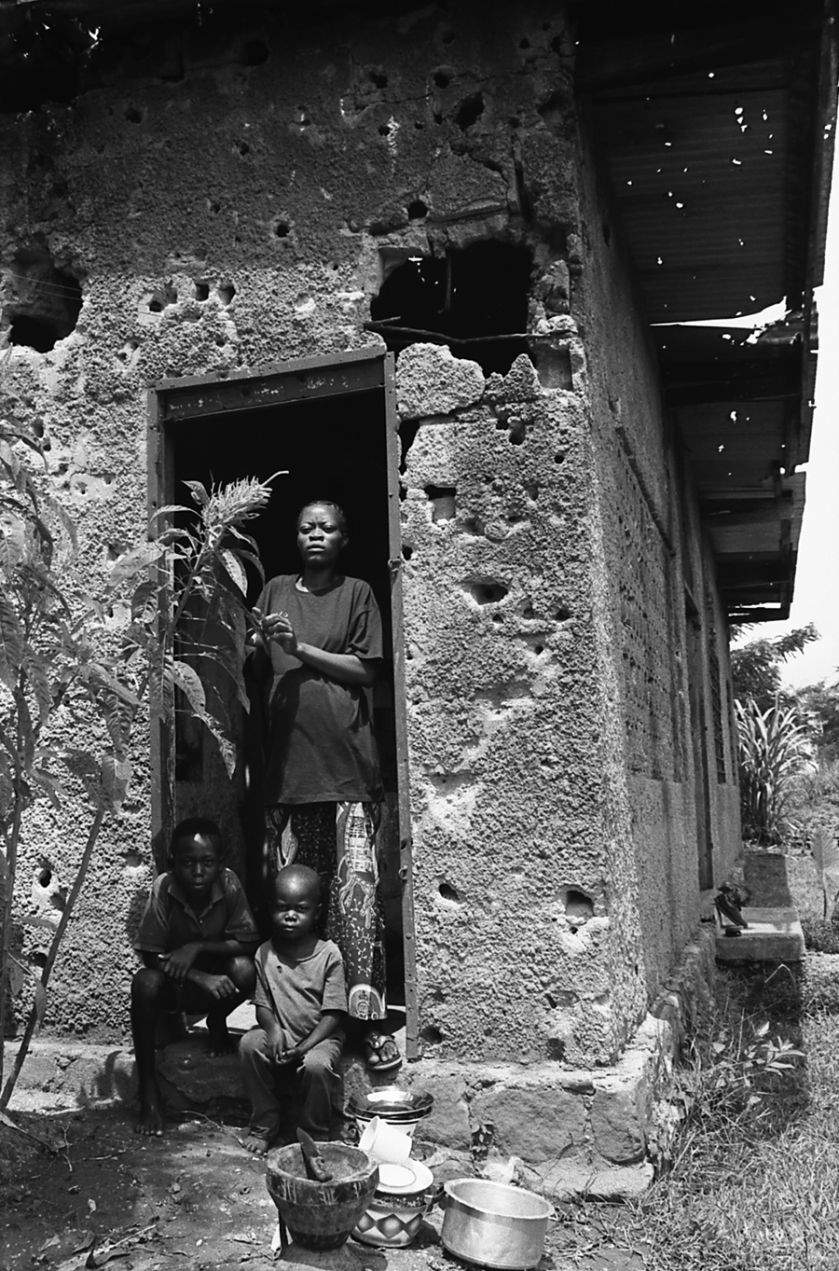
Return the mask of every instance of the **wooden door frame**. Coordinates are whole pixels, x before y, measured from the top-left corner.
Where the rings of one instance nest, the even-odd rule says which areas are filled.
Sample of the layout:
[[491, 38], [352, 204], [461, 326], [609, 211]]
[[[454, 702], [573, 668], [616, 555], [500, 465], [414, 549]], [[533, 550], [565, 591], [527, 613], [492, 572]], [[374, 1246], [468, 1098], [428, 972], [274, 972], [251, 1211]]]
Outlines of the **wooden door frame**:
[[[388, 561], [390, 585], [395, 733], [406, 1014], [406, 1046], [408, 1058], [417, 1057], [418, 1031], [408, 748], [405, 703], [405, 650], [402, 593], [402, 567], [399, 483], [399, 421], [396, 408], [394, 357], [391, 353], [365, 349], [307, 358], [229, 374], [225, 372], [162, 380], [148, 392], [148, 517], [175, 501], [171, 425], [197, 417], [273, 407], [379, 389], [383, 393], [387, 474]], [[175, 814], [174, 729], [159, 700], [151, 703], [152, 842], [158, 868], [162, 868]]]

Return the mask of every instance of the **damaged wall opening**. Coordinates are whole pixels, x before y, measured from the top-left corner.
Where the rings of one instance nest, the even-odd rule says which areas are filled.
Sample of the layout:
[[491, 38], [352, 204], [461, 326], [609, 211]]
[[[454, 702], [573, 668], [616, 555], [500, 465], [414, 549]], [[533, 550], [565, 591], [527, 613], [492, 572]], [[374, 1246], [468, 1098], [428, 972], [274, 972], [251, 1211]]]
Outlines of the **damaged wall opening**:
[[83, 302], [81, 286], [77, 278], [66, 270], [57, 269], [47, 247], [36, 246], [19, 250], [12, 259], [10, 267], [4, 271], [2, 317], [0, 327], [8, 330], [10, 343], [29, 347], [39, 352], [50, 352], [59, 340], [69, 335], [75, 328]]
[[529, 286], [533, 261], [530, 249], [520, 245], [490, 241], [448, 250], [443, 256], [429, 256], [386, 249], [381, 253], [384, 282], [371, 304], [371, 328], [382, 334], [389, 350], [396, 352], [412, 343], [424, 340], [448, 344], [455, 356], [476, 360], [487, 375], [494, 371], [506, 373], [517, 356], [528, 349], [526, 339]]
[[[381, 609], [384, 632], [384, 662], [374, 689], [374, 721], [385, 789], [379, 845], [387, 946], [388, 1005], [410, 1004], [413, 964], [404, 954], [406, 932], [413, 941], [409, 883], [403, 884], [410, 835], [407, 825], [407, 762], [404, 749], [404, 694], [393, 656], [402, 645], [401, 591], [394, 587], [389, 562], [400, 555], [390, 508], [393, 502], [398, 539], [398, 474], [393, 423], [388, 421], [388, 399], [383, 385], [371, 385], [369, 353], [353, 387], [353, 362], [332, 364], [332, 374], [281, 371], [266, 377], [220, 382], [204, 381], [185, 404], [174, 384], [170, 398], [162, 385], [152, 403], [162, 417], [152, 427], [152, 469], [158, 472], [157, 488], [150, 492], [153, 505], [186, 502], [183, 480], [223, 483], [246, 477], [264, 478], [284, 468], [289, 473], [274, 480], [271, 504], [249, 528], [257, 541], [266, 575], [299, 572], [295, 522], [300, 507], [314, 498], [334, 500], [346, 509], [350, 541], [341, 558], [342, 572], [369, 581]], [[195, 721], [180, 717], [169, 745], [174, 747], [174, 779], [169, 810], [158, 805], [153, 818], [161, 840], [166, 836], [165, 822], [196, 814], [215, 816], [232, 848], [230, 863], [239, 871], [255, 911], [264, 915], [262, 872], [263, 804], [254, 774], [244, 762], [229, 782], [211, 741]], [[241, 754], [251, 754], [248, 717], [241, 713]], [[247, 599], [254, 604], [262, 584], [254, 576]], [[376, 362], [380, 378], [385, 358], [377, 354]]]

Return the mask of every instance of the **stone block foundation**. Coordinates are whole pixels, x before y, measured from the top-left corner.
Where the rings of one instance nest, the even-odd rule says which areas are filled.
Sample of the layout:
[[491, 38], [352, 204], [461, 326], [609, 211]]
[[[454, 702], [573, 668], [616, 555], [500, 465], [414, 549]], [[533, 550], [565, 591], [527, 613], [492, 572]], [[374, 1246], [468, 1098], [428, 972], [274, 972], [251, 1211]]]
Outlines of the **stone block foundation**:
[[[375, 1080], [429, 1091], [434, 1097], [434, 1110], [417, 1130], [418, 1139], [436, 1146], [436, 1155], [451, 1158], [451, 1169], [477, 1170], [497, 1179], [516, 1181], [556, 1199], [585, 1195], [600, 1199], [628, 1199], [642, 1192], [652, 1180], [656, 1153], [674, 1122], [665, 1098], [674, 1055], [697, 1014], [708, 1003], [714, 970], [714, 932], [706, 927], [688, 947], [678, 969], [616, 1064], [592, 1069], [564, 1069], [551, 1062], [527, 1065], [464, 1063], [421, 1060]], [[78, 1107], [133, 1099], [135, 1087], [131, 1051], [68, 1040], [35, 1043], [23, 1069], [11, 1108]], [[244, 1113], [245, 1101], [237, 1057], [209, 1058], [195, 1036], [162, 1050], [158, 1071], [170, 1108], [182, 1111], [235, 1106]], [[371, 1079], [360, 1059], [348, 1055], [344, 1066], [345, 1094], [370, 1088]], [[13, 1062], [14, 1042], [8, 1046], [8, 1064]]]

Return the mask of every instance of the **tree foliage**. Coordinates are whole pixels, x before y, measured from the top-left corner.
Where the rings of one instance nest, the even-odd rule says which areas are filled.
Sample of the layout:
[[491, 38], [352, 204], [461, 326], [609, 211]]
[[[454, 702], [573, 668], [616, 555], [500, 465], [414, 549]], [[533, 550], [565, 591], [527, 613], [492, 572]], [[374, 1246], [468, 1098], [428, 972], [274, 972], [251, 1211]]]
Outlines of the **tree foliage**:
[[801, 651], [809, 644], [819, 639], [819, 633], [811, 622], [804, 626], [777, 637], [757, 639], [731, 652], [731, 667], [734, 696], [742, 702], [749, 698], [753, 699], [761, 710], [765, 711], [772, 707], [777, 697], [784, 701], [785, 695], [781, 689], [781, 669], [784, 662]]

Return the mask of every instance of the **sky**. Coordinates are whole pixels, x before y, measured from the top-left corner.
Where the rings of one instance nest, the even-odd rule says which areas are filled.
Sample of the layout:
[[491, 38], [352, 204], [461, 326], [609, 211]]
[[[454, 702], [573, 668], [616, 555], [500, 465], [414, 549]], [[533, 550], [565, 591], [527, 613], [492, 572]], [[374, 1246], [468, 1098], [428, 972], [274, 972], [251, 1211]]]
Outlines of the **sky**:
[[828, 225], [824, 284], [816, 292], [819, 317], [819, 338], [813, 427], [809, 462], [798, 469], [806, 471], [806, 496], [790, 619], [785, 622], [760, 623], [744, 640], [775, 636], [813, 621], [822, 638], [785, 663], [781, 677], [785, 685], [796, 689], [825, 679], [830, 683], [839, 682], [839, 157], [834, 161], [831, 202]]

